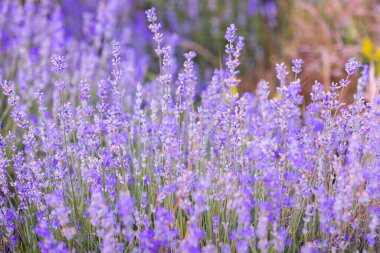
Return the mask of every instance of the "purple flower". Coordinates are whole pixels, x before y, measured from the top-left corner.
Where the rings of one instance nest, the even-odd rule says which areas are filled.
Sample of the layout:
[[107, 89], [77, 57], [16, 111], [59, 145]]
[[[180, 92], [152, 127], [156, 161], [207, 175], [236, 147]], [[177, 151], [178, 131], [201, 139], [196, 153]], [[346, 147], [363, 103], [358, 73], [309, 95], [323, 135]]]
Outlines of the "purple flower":
[[300, 252], [303, 253], [317, 253], [319, 252], [315, 246], [312, 244], [314, 243], [308, 242], [303, 246], [302, 245]]
[[[175, 33], [164, 44], [163, 27], [158, 20], [155, 7], [145, 12], [149, 30], [152, 34], [159, 63], [154, 67], [147, 44], [145, 17], [135, 0], [81, 1], [75, 29], [66, 27], [72, 20], [58, 1], [5, 1], [0, 3], [0, 49], [2, 53], [0, 77], [11, 77], [13, 81], [0, 81], [1, 91], [7, 98], [0, 101], [0, 250], [13, 251], [27, 249], [45, 252], [72, 252], [76, 250], [98, 252], [211, 252], [288, 251], [314, 252], [366, 250], [376, 251], [378, 247], [380, 180], [380, 96], [365, 104], [363, 97], [370, 78], [369, 66], [363, 66], [354, 103], [343, 106], [340, 89], [354, 83], [351, 77], [362, 65], [353, 58], [346, 64], [347, 77], [330, 84], [315, 82], [312, 88], [310, 104], [304, 106], [302, 83], [297, 77], [303, 67], [302, 59], [293, 59], [291, 69], [296, 79], [287, 83], [288, 70], [285, 64], [276, 64], [275, 73], [280, 83], [276, 90], [279, 96], [269, 97], [269, 83], [261, 80], [256, 93], [236, 94], [235, 88], [239, 83], [239, 70], [245, 42], [232, 23], [226, 30], [225, 56], [219, 70], [213, 70], [210, 82], [201, 95], [198, 86], [204, 83], [210, 69], [204, 64], [197, 65], [195, 52], [189, 51], [181, 57], [176, 49], [179, 44], [193, 48], [203, 56], [209, 54], [186, 38], [199, 32], [197, 26], [187, 20], [217, 14], [222, 18], [212, 18], [209, 33], [218, 35], [218, 28], [239, 13], [237, 22], [244, 25], [245, 19], [265, 19], [265, 25], [275, 26], [278, 8], [275, 0], [224, 1], [225, 5], [219, 5], [213, 0], [204, 5], [198, 0], [192, 0], [183, 5], [177, 0], [166, 1], [167, 15], [164, 20]], [[255, 43], [255, 35], [247, 33], [249, 44]], [[176, 59], [183, 59], [183, 64], [179, 70]], [[67, 62], [64, 56], [52, 52], [67, 53]], [[190, 13], [184, 9], [194, 7]], [[201, 15], [205, 10], [211, 15]]]
[[281, 86], [284, 86], [286, 83], [286, 78], [288, 74], [286, 65], [283, 63], [279, 64], [276, 64], [275, 68], [276, 74], [277, 79], [280, 81]]
[[119, 252], [120, 250], [119, 244], [117, 238], [116, 219], [112, 211], [111, 212], [106, 204], [106, 201], [101, 191], [97, 190], [92, 193], [91, 202], [88, 211], [90, 218], [91, 225], [93, 225], [96, 229], [96, 235], [100, 238], [102, 238], [102, 242], [101, 247], [102, 252]]
[[62, 91], [68, 87], [70, 85], [66, 82], [61, 80], [59, 80], [55, 82], [55, 86], [61, 91]]
[[156, 211], [156, 217], [154, 227], [155, 227], [154, 232], [154, 239], [158, 244], [160, 248], [168, 247], [170, 248], [174, 248], [177, 244], [177, 240], [178, 234], [177, 229], [173, 228], [174, 223], [174, 218], [172, 214], [170, 212], [163, 208], [158, 208]]
[[200, 240], [204, 238], [204, 231], [194, 224], [189, 224], [188, 229], [188, 234], [184, 240], [182, 242], [181, 240], [180, 251], [187, 252], [200, 252], [200, 245], [199, 247]]
[[226, 65], [228, 69], [227, 76], [225, 79], [225, 83], [229, 91], [227, 98], [230, 104], [232, 104], [233, 94], [231, 94], [232, 88], [237, 86], [240, 81], [237, 76], [240, 72], [236, 69], [240, 64], [239, 58], [242, 50], [244, 46], [244, 38], [239, 35], [238, 42], [234, 48], [233, 42], [235, 42], [237, 29], [235, 25], [231, 24], [227, 29], [225, 37], [229, 42], [226, 46], [225, 50], [227, 57]]
[[61, 253], [68, 253], [70, 252], [66, 245], [62, 242], [58, 242], [54, 237], [53, 233], [51, 230], [51, 228], [46, 220], [42, 218], [42, 219], [39, 220], [37, 225], [35, 229], [35, 233], [42, 239], [38, 242], [39, 249], [40, 248], [42, 253], [58, 252]]
[[231, 44], [235, 41], [236, 37], [237, 27], [233, 24], [232, 24], [228, 27], [227, 28], [224, 38]]
[[11, 81], [4, 80], [0, 83], [1, 85], [2, 90], [3, 88], [3, 94], [7, 96], [11, 96], [14, 95], [15, 91], [14, 90], [14, 83]]
[[90, 97], [90, 90], [91, 90], [88, 84], [87, 80], [81, 80], [80, 86], [79, 89], [80, 89], [80, 93], [79, 98], [83, 101], [88, 101]]
[[356, 73], [357, 71], [362, 65], [360, 62], [356, 61], [356, 59], [354, 58], [350, 58], [346, 64], [345, 65], [345, 71], [346, 71], [348, 75], [352, 75]]
[[60, 110], [58, 116], [61, 121], [67, 121], [72, 117], [71, 112], [71, 104], [69, 103], [64, 103], [66, 104], [62, 104], [64, 105], [60, 107]]
[[162, 51], [161, 44], [163, 40], [163, 35], [160, 31], [161, 27], [161, 24], [160, 23], [156, 23], [157, 19], [156, 12], [156, 10], [153, 6], [152, 8], [148, 10], [145, 12], [148, 22], [150, 23], [148, 27], [151, 32], [153, 33], [153, 38], [155, 42], [156, 40], [157, 46], [157, 47], [155, 50], [157, 56], [161, 56], [163, 52]]
[[366, 65], [361, 66], [363, 67], [359, 78], [358, 80], [358, 84], [356, 98], [360, 98], [364, 96], [364, 88], [368, 85], [369, 81], [369, 67], [370, 66]]
[[152, 8], [146, 11], [145, 10], [146, 17], [147, 15], [148, 22], [153, 23], [156, 21], [157, 21], [156, 10], [155, 6], [154, 8], [153, 6]]
[[219, 229], [219, 224], [220, 218], [217, 216], [213, 216], [212, 221], [213, 221], [212, 225], [213, 229], [213, 233], [217, 234]]
[[304, 62], [302, 59], [296, 59], [292, 60], [292, 65], [293, 63], [292, 70], [293, 72], [297, 74], [301, 72], [302, 70], [302, 66]]
[[104, 80], [100, 80], [97, 84], [98, 85], [98, 89], [97, 94], [99, 98], [103, 99], [103, 100], [107, 98], [107, 94], [109, 93], [110, 85], [108, 81]]
[[348, 86], [350, 82], [349, 80], [341, 79], [339, 82], [340, 87], [344, 88]]
[[65, 58], [66, 57], [56, 54], [51, 57], [51, 70], [58, 73], [61, 73], [67, 66]]
[[135, 200], [131, 197], [129, 193], [120, 193], [120, 194], [116, 207], [116, 209], [121, 218], [122, 223], [124, 227], [123, 233], [128, 241], [132, 240], [135, 233], [133, 229], [133, 226], [135, 222], [134, 214], [135, 210]]

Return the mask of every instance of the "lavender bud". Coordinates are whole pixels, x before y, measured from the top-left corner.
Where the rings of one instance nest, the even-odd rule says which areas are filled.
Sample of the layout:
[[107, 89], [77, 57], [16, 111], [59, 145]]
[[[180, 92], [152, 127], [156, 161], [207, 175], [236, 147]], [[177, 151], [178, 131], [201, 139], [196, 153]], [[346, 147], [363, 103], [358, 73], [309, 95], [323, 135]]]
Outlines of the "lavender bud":
[[225, 35], [225, 37], [224, 37], [229, 43], [233, 43], [235, 41], [236, 37], [237, 28], [236, 27], [234, 24], [231, 24], [227, 29]]
[[292, 71], [297, 74], [301, 72], [302, 70], [302, 66], [304, 62], [302, 59], [293, 59], [292, 62], [293, 66], [292, 67]]
[[359, 62], [355, 60], [357, 59], [353, 58], [350, 58], [346, 64], [345, 65], [345, 69], [348, 75], [352, 75], [356, 73], [356, 71], [363, 65]]
[[51, 70], [55, 72], [60, 73], [67, 67], [66, 61], [64, 56], [58, 55], [54, 55], [51, 57], [51, 61], [52, 67], [51, 65]]

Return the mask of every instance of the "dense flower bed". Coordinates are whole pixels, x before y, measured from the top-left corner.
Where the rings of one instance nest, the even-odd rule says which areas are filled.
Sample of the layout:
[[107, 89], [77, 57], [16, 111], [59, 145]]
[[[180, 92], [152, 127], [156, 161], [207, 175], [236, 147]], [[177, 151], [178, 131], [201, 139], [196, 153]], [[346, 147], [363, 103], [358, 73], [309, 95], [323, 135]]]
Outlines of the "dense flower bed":
[[[9, 130], [0, 136], [0, 250], [14, 252], [288, 252], [365, 251], [379, 252], [380, 180], [380, 96], [367, 105], [362, 98], [369, 78], [368, 67], [352, 58], [343, 66], [347, 75], [327, 91], [316, 80], [311, 93], [312, 102], [306, 106], [300, 93], [303, 82], [297, 77], [302, 70], [303, 60], [295, 59], [290, 69], [284, 64], [277, 64], [275, 70], [278, 80], [277, 96], [269, 100], [268, 82], [261, 82], [255, 95], [247, 93], [239, 97], [237, 93], [239, 59], [244, 45], [244, 38], [239, 36], [235, 25], [230, 25], [225, 34], [226, 46], [223, 66], [215, 71], [206, 89], [198, 95], [194, 59], [198, 56], [192, 51], [185, 53], [183, 64], [178, 73], [173, 70], [173, 49], [165, 40], [154, 7], [145, 13], [155, 41], [158, 71], [157, 78], [143, 66], [144, 58], [132, 57], [134, 53], [122, 51], [115, 40], [109, 50], [111, 57], [94, 60], [98, 66], [109, 65], [110, 72], [104, 76], [82, 62], [95, 63], [90, 59], [98, 54], [83, 54], [81, 69], [75, 72], [76, 50], [69, 55], [55, 54], [50, 56], [50, 72], [28, 72], [28, 68], [18, 70], [17, 76], [24, 75], [23, 83], [13, 82], [9, 70], [1, 83], [1, 91], [6, 97], [10, 115], [2, 119], [2, 125]], [[352, 81], [358, 86], [354, 104], [348, 106], [342, 105], [339, 94]], [[23, 92], [32, 78], [37, 81], [29, 97]], [[77, 50], [87, 49], [77, 44]], [[46, 86], [38, 87], [38, 80]]]

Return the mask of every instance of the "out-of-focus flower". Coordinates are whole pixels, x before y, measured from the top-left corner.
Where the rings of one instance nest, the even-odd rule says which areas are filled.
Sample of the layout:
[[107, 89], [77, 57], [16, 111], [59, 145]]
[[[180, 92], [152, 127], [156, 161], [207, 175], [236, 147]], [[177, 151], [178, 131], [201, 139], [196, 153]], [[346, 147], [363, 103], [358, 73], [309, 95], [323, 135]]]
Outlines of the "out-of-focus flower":
[[58, 55], [56, 54], [51, 57], [51, 70], [58, 73], [61, 73], [67, 66], [66, 60], [64, 56]]
[[292, 70], [293, 72], [297, 74], [301, 72], [302, 70], [302, 66], [304, 62], [302, 59], [296, 59], [292, 60], [292, 65], [293, 63]]
[[360, 62], [356, 61], [356, 59], [354, 58], [350, 58], [346, 64], [345, 65], [345, 69], [348, 75], [352, 75], [356, 73], [357, 71], [362, 65]]

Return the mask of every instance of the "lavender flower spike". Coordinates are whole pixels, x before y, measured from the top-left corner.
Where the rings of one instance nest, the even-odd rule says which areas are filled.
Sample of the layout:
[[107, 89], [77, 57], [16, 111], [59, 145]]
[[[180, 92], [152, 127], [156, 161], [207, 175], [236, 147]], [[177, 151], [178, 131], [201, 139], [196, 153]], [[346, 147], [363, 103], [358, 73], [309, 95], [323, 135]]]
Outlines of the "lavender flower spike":
[[304, 62], [302, 59], [296, 59], [292, 60], [292, 65], [293, 63], [292, 70], [293, 72], [297, 74], [299, 74], [302, 70], [302, 66]]
[[345, 65], [345, 71], [346, 71], [348, 75], [352, 75], [355, 74], [358, 69], [362, 66], [361, 62], [356, 61], [356, 59], [354, 58], [350, 58], [346, 64]]
[[229, 43], [233, 43], [235, 41], [236, 37], [237, 27], [233, 24], [231, 24], [227, 29], [226, 34], [225, 32], [225, 37], [224, 37]]

